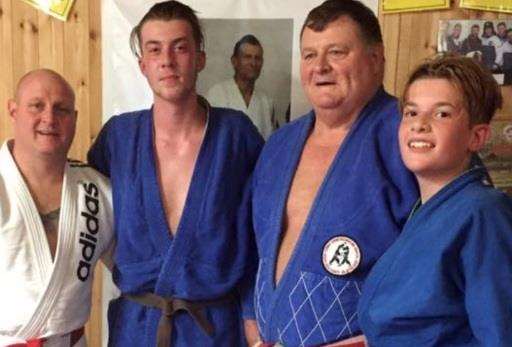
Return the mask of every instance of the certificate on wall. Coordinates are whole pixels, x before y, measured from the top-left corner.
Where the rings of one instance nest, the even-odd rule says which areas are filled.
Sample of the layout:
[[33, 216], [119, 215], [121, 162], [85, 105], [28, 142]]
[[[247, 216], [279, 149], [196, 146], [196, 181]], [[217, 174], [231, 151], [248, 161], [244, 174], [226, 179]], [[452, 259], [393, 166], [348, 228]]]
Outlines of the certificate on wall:
[[22, 0], [25, 2], [43, 11], [44, 12], [61, 20], [66, 21], [73, 4], [75, 0]]
[[439, 9], [446, 9], [450, 7], [450, 0], [383, 0], [382, 5], [383, 13], [395, 13], [400, 12], [419, 11]]
[[482, 10], [491, 11], [503, 12], [508, 13], [512, 13], [512, 0], [460, 0], [460, 7], [463, 8]]

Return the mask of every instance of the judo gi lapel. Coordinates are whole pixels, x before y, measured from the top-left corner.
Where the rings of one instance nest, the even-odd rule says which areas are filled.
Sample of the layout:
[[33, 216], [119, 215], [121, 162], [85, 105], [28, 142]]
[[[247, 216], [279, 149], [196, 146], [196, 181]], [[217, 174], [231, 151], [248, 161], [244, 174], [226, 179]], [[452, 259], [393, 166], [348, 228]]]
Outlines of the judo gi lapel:
[[156, 170], [156, 165], [154, 141], [153, 119], [152, 109], [145, 112], [142, 119], [141, 124], [139, 144], [137, 148], [139, 152], [137, 156], [139, 161], [135, 170], [137, 177], [134, 184], [141, 184], [143, 195], [142, 200], [147, 222], [149, 227], [151, 237], [155, 248], [158, 249], [160, 254], [165, 254], [169, 249], [172, 243], [172, 235], [169, 229], [161, 196]]
[[76, 224], [76, 204], [77, 198], [76, 185], [69, 182], [69, 166], [66, 164], [62, 190], [60, 219], [59, 220], [58, 240], [55, 259], [52, 264], [51, 255], [43, 226], [37, 208], [8, 148], [6, 142], [1, 150], [1, 157], [0, 162], [6, 163], [4, 172], [12, 183], [12, 188], [16, 196], [15, 203], [19, 206], [19, 210], [22, 214], [28, 237], [32, 242], [32, 248], [35, 256], [34, 265], [40, 275], [40, 283], [44, 284], [44, 289], [42, 290], [32, 316], [17, 333], [19, 338], [27, 339], [37, 335], [46, 323], [58, 298], [70, 265], [69, 259], [72, 259], [72, 254], [74, 247]]
[[[421, 200], [415, 205], [409, 217], [402, 230], [400, 237], [389, 247], [384, 255], [377, 261], [368, 280], [365, 284], [365, 292], [359, 305], [360, 312], [368, 313], [372, 302], [376, 293], [385, 279], [389, 274], [394, 265], [403, 252], [403, 250], [408, 248], [412, 241], [418, 242], [418, 235], [428, 235], [429, 228], [432, 228], [432, 223], [439, 215], [440, 211], [451, 211], [450, 200], [460, 201], [460, 197], [458, 193], [463, 190], [469, 185], [473, 184], [486, 178], [487, 173], [485, 168], [479, 167], [468, 170], [464, 173], [444, 187], [427, 201], [420, 206]], [[441, 247], [442, 241], [435, 239], [428, 240], [436, 243], [435, 247]], [[458, 224], [457, 220], [452, 226]], [[364, 320], [369, 319], [364, 316]]]
[[150, 137], [151, 141], [141, 141], [147, 145], [142, 145], [140, 154], [142, 170], [147, 174], [143, 180], [144, 204], [148, 223], [163, 257], [163, 263], [156, 286], [155, 292], [162, 295], [169, 295], [172, 291], [172, 279], [179, 268], [180, 259], [188, 252], [191, 246], [189, 240], [197, 228], [202, 205], [206, 193], [211, 164], [215, 159], [215, 148], [214, 139], [217, 126], [217, 118], [209, 113], [206, 131], [197, 157], [181, 218], [174, 237], [170, 233], [164, 209], [156, 173], [152, 117], [148, 115], [145, 119], [142, 129], [142, 138]]
[[321, 222], [321, 212], [329, 202], [328, 195], [336, 193], [328, 190], [333, 173], [339, 174], [343, 168], [350, 168], [352, 161], [356, 159], [344, 154], [352, 148], [359, 145], [365, 134], [358, 134], [361, 128], [364, 132], [363, 125], [374, 112], [378, 110], [380, 105], [385, 99], [386, 93], [381, 89], [365, 107], [341, 144], [317, 192], [298, 240], [278, 285], [275, 285], [275, 267], [279, 245], [281, 238], [284, 210], [294, 174], [297, 168], [299, 160], [308, 136], [314, 123], [314, 113], [310, 113], [299, 135], [296, 140], [296, 144], [292, 151], [290, 162], [286, 167], [286, 173], [281, 183], [283, 188], [279, 197], [279, 206], [274, 217], [277, 222], [271, 232], [274, 237], [271, 247], [277, 251], [272, 253], [271, 264], [267, 279], [273, 283], [275, 292], [273, 299], [272, 307], [278, 307], [275, 300], [280, 300], [281, 294], [289, 291], [288, 286], [293, 284], [286, 280], [290, 273], [294, 273], [304, 261], [304, 257], [308, 254], [303, 249], [313, 241], [314, 230]]
[[230, 78], [230, 88], [233, 92], [232, 97], [236, 99], [235, 101], [234, 99], [236, 105], [238, 105], [244, 113], [248, 114], [249, 109], [252, 103], [254, 96], [254, 91], [250, 101], [249, 106], [247, 106], [241, 92], [236, 83], [233, 77], [231, 80]]
[[[283, 224], [284, 211], [289, 193], [291, 188], [291, 184], [297, 168], [300, 157], [311, 128], [314, 123], [314, 115], [311, 111], [306, 117], [301, 127], [293, 139], [289, 139], [289, 147], [282, 149], [288, 152], [284, 157], [289, 159], [283, 165], [285, 171], [281, 174], [275, 176], [277, 186], [282, 188], [276, 193], [278, 194], [275, 198], [276, 206], [271, 217], [271, 228], [268, 232], [273, 238], [270, 245], [270, 249], [276, 250], [272, 254], [269, 260], [271, 265], [267, 267], [264, 275], [266, 283], [271, 283], [271, 288], [275, 291], [277, 287], [275, 281], [275, 268]], [[282, 278], [285, 278], [287, 270], [284, 271]], [[296, 249], [299, 247], [300, 239], [296, 245]], [[289, 264], [292, 262], [293, 254], [290, 259]], [[296, 253], [294, 249], [293, 253]]]
[[485, 168], [481, 167], [475, 167], [465, 172], [446, 185], [426, 202], [426, 203], [419, 206], [415, 206], [403, 229], [402, 234], [404, 234], [403, 239], [407, 239], [410, 234], [414, 234], [416, 229], [422, 230], [424, 228], [424, 224], [416, 222], [419, 220], [431, 220], [432, 216], [445, 206], [446, 202], [451, 199], [460, 191], [464, 189], [468, 185], [478, 181], [483, 182], [486, 178], [487, 172]]
[[194, 245], [190, 242], [194, 234], [200, 226], [200, 217], [203, 210], [203, 204], [206, 200], [207, 189], [209, 182], [209, 176], [212, 172], [211, 167], [216, 155], [215, 148], [215, 142], [217, 126], [217, 118], [208, 111], [208, 119], [207, 126], [201, 146], [196, 161], [182, 215], [179, 223], [174, 242], [164, 262], [159, 280], [156, 287], [157, 292], [163, 294], [171, 292], [172, 281], [168, 281], [172, 276], [180, 267], [176, 265], [180, 263], [186, 256]]
[[20, 212], [30, 240], [35, 257], [34, 261], [34, 265], [38, 274], [41, 283], [46, 283], [50, 277], [53, 265], [50, 251], [43, 226], [37, 209], [27, 186], [12, 156], [8, 147], [7, 142], [5, 142], [2, 147], [1, 152], [2, 172], [10, 183], [8, 187], [14, 197], [13, 202], [17, 205]]

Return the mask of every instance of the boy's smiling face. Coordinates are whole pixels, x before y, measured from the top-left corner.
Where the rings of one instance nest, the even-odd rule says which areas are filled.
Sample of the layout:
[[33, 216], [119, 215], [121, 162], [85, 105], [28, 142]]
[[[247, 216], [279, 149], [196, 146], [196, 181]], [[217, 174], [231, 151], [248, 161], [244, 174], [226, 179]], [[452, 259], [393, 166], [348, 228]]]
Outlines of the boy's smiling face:
[[[456, 85], [446, 79], [436, 78], [421, 78], [412, 83], [407, 91], [403, 108], [403, 114], [399, 132], [400, 150], [406, 166], [416, 175], [420, 182], [424, 180], [437, 183], [446, 184], [466, 170], [469, 164], [472, 152], [479, 150], [484, 144], [488, 134], [488, 124], [481, 124], [470, 126], [469, 116], [464, 103], [463, 97]], [[482, 127], [487, 128], [487, 133], [480, 131]]]

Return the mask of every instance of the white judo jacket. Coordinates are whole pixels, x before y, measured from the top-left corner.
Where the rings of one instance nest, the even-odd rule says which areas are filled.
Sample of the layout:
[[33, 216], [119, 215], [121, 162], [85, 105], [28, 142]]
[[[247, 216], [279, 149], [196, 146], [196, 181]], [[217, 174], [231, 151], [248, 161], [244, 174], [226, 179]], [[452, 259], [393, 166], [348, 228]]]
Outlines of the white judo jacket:
[[[46, 338], [45, 346], [70, 346], [70, 332], [83, 326], [88, 321], [91, 304], [91, 291], [95, 264], [101, 256], [110, 252], [113, 244], [113, 222], [111, 189], [108, 180], [93, 169], [81, 163], [70, 161], [66, 164], [62, 192], [57, 247], [54, 261], [53, 261], [43, 226], [38, 211], [27, 186], [11, 154], [6, 141], [0, 149], [0, 346], [23, 342], [37, 338]], [[74, 346], [86, 346], [85, 338], [83, 337]]]

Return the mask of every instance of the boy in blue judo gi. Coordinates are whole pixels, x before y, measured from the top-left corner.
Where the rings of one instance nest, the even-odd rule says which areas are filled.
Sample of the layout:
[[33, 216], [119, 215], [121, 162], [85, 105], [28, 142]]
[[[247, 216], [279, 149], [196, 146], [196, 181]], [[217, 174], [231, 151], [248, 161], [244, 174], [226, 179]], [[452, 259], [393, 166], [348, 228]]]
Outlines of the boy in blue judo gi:
[[492, 75], [469, 58], [441, 57], [423, 64], [413, 72], [406, 86], [403, 98], [403, 116], [399, 132], [401, 154], [407, 167], [414, 172], [419, 184], [421, 199], [413, 210], [400, 236], [375, 265], [365, 284], [359, 307], [360, 324], [371, 346], [512, 346], [512, 199], [483, 182], [484, 173], [481, 168], [468, 169], [471, 155], [483, 147], [490, 134], [489, 122], [502, 101], [499, 88]]
[[[133, 31], [131, 44], [139, 60], [139, 65], [154, 94], [153, 108], [113, 117], [107, 122], [89, 153], [89, 162], [112, 179], [116, 238], [114, 281], [123, 294], [109, 306], [109, 346], [240, 346], [245, 344], [239, 299], [243, 281], [256, 271], [256, 257], [252, 234], [244, 228], [249, 212], [243, 200], [244, 188], [258, 156], [263, 140], [246, 115], [234, 110], [209, 107], [207, 101], [198, 96], [195, 89], [197, 74], [206, 66], [202, 32], [198, 19], [191, 8], [176, 1], [167, 1], [153, 5]], [[256, 331], [256, 323], [248, 318], [246, 326]]]
[[255, 289], [255, 310], [262, 343], [290, 346], [316, 346], [326, 344], [342, 345], [353, 342], [363, 344], [356, 311], [362, 283], [374, 263], [398, 235], [418, 195], [413, 175], [407, 170], [400, 159], [397, 136], [399, 120], [398, 101], [383, 90], [384, 61], [382, 39], [378, 21], [372, 11], [358, 1], [348, 0], [328, 0], [309, 13], [301, 32], [301, 76], [303, 88], [313, 107], [311, 112], [280, 129], [269, 139], [262, 152], [253, 176], [252, 213], [259, 254], [259, 267]]

